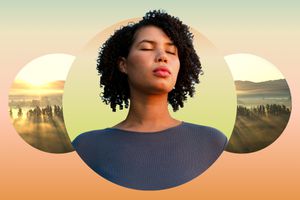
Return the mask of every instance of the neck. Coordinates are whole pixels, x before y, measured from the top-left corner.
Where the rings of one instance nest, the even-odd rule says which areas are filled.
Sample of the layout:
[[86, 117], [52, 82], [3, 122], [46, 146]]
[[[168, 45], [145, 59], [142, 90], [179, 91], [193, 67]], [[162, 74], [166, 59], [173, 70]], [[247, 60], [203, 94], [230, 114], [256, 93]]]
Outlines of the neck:
[[172, 118], [169, 112], [168, 107], [168, 101], [167, 103], [168, 94], [163, 94], [155, 95], [151, 94], [131, 93], [130, 104], [129, 112], [125, 120], [116, 126], [116, 127], [129, 130], [142, 131], [154, 131], [161, 130], [175, 126], [181, 123], [181, 122]]

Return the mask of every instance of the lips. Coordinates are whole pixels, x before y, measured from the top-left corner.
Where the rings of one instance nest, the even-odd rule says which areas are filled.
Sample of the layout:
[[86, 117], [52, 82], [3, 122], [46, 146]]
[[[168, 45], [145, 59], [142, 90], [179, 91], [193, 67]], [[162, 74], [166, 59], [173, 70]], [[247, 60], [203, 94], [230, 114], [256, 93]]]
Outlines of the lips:
[[158, 67], [153, 70], [154, 75], [158, 77], [164, 77], [162, 78], [170, 76], [171, 73], [170, 70], [166, 67], [161, 66], [163, 67]]

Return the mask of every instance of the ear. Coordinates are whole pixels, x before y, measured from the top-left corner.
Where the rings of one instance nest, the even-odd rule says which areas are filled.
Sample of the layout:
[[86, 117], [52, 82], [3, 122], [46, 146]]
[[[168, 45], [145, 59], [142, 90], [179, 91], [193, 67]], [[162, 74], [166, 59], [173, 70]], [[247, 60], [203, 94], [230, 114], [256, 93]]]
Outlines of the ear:
[[121, 72], [127, 74], [127, 71], [126, 58], [122, 57], [121, 56], [118, 60], [118, 67]]

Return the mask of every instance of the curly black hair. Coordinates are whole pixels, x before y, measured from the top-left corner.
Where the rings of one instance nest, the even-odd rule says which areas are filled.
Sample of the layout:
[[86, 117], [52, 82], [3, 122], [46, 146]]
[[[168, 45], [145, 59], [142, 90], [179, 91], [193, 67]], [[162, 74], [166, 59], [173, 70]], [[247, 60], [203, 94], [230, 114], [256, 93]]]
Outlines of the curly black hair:
[[118, 29], [102, 46], [99, 52], [97, 63], [97, 69], [100, 76], [100, 87], [104, 87], [104, 92], [100, 96], [105, 104], [109, 104], [114, 112], [116, 111], [116, 106], [119, 105], [119, 109], [128, 108], [129, 104], [130, 92], [127, 77], [127, 75], [119, 70], [118, 64], [121, 57], [127, 58], [131, 47], [134, 41], [134, 38], [136, 31], [143, 27], [151, 25], [162, 29], [166, 35], [170, 38], [178, 50], [178, 54], [180, 62], [180, 67], [175, 87], [168, 95], [168, 101], [173, 108], [173, 111], [177, 111], [180, 107], [184, 107], [183, 102], [187, 99], [187, 95], [193, 97], [195, 90], [195, 84], [199, 82], [199, 75], [202, 71], [201, 63], [193, 45], [193, 34], [189, 31], [189, 27], [183, 23], [176, 17], [170, 15], [164, 11], [160, 10], [154, 10], [146, 13], [144, 17], [137, 23], [131, 23]]

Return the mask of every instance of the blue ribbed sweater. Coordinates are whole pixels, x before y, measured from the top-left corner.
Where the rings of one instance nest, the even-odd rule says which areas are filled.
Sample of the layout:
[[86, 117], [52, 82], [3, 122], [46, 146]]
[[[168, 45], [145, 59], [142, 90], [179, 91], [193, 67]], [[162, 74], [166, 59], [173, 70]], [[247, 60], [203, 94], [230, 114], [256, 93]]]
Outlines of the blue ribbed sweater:
[[87, 165], [103, 177], [115, 183], [125, 187], [143, 190], [155, 190], [164, 189], [180, 185], [196, 177], [206, 170], [220, 155], [223, 151], [227, 143], [227, 138], [219, 130], [209, 127], [184, 122], [179, 125], [162, 131], [154, 132], [137, 132], [122, 130], [115, 128], [109, 128], [87, 132], [80, 135], [72, 142], [74, 148]]

